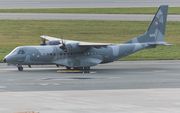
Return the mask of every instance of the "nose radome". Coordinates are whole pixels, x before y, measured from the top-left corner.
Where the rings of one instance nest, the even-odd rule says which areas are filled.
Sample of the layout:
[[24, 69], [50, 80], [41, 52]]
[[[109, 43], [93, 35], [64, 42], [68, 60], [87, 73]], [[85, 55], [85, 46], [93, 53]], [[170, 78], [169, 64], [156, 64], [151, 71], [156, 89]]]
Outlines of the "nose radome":
[[6, 62], [6, 58], [5, 57], [3, 61]]

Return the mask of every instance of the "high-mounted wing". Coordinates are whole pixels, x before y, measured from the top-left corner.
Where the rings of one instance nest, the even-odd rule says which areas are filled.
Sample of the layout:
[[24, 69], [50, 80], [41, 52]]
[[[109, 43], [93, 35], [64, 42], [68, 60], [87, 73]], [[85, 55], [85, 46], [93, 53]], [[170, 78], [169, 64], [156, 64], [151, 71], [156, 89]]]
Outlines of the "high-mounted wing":
[[53, 37], [46, 36], [42, 35], [44, 36], [40, 36], [41, 38], [51, 41], [57, 40], [61, 40], [61, 39]]
[[[43, 43], [40, 45], [56, 45], [63, 44], [64, 47], [67, 43], [79, 43], [79, 41], [67, 40], [57, 38], [48, 36], [43, 36], [45, 35], [39, 37], [43, 38], [42, 39]], [[49, 40], [47, 41], [45, 43], [45, 40]]]
[[41, 36], [41, 38], [51, 41], [57, 41], [61, 43], [63, 41], [65, 44], [78, 43], [78, 46], [81, 47], [99, 47], [97, 48], [102, 47], [106, 47], [110, 45], [114, 45], [110, 43], [95, 43], [91, 42], [93, 43], [89, 42], [83, 42], [71, 40], [63, 40], [58, 38], [47, 36], [43, 36], [45, 35]]
[[[41, 38], [51, 41], [56, 41], [57, 40], [61, 41], [63, 40], [55, 37], [46, 36], [42, 35], [44, 36], [40, 36]], [[71, 42], [74, 40], [64, 40], [67, 42]], [[73, 41], [75, 42], [77, 42], [77, 41]]]
[[80, 42], [79, 45], [81, 47], [106, 47], [113, 44], [110, 43], [94, 43], [84, 42]]

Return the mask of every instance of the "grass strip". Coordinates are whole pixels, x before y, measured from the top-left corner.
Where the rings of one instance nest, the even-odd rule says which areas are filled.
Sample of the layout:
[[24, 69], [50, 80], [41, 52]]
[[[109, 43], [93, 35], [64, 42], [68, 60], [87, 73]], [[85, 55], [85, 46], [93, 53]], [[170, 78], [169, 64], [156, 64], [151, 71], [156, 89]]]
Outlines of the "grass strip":
[[[61, 8], [45, 9], [0, 9], [0, 13], [86, 13], [103, 14], [152, 14], [156, 13], [156, 12], [158, 8], [159, 7], [143, 7], [139, 8]], [[180, 14], [180, 7], [169, 7], [168, 15], [169, 14]]]
[[[0, 59], [1, 63], [5, 55], [11, 52], [15, 47], [19, 46], [34, 45], [38, 45], [42, 42], [40, 36], [45, 35], [56, 37], [62, 37], [66, 39], [90, 42], [94, 42], [115, 43], [122, 43], [133, 38], [145, 33], [151, 21], [114, 21], [92, 20], [0, 20]], [[127, 57], [120, 59], [121, 60], [155, 60], [176, 59], [180, 59], [180, 22], [172, 22], [168, 21], [166, 30], [165, 41], [169, 43], [176, 44], [176, 46], [167, 47], [165, 46], [159, 46], [154, 49], [146, 49], [133, 54]]]

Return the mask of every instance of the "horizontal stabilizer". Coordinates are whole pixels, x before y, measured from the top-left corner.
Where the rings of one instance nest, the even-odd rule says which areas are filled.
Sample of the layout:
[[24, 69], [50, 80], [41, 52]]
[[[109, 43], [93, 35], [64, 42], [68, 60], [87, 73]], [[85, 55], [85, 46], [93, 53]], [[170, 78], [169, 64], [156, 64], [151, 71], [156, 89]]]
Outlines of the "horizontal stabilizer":
[[174, 46], [174, 44], [170, 44], [165, 42], [156, 42], [154, 43], [148, 43], [148, 45], [161, 45], [170, 46]]

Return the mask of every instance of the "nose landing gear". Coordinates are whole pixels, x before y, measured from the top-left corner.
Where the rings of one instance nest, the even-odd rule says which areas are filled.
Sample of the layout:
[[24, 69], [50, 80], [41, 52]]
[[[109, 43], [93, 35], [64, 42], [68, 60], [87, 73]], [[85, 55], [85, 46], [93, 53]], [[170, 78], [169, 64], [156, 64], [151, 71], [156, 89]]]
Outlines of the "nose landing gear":
[[23, 69], [22, 65], [16, 64], [11, 64], [9, 65], [17, 67], [19, 71], [23, 71]]

